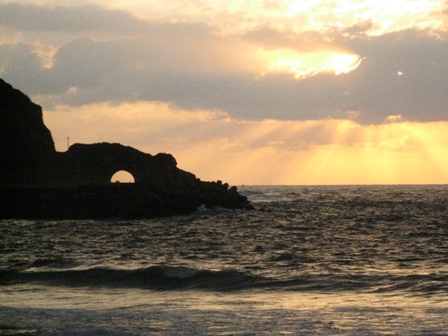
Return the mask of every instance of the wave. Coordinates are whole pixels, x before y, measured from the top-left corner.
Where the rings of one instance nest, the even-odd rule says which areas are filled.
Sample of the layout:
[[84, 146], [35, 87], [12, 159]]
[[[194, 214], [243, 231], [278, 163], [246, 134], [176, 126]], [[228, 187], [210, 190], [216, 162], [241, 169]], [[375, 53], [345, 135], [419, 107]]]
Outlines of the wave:
[[158, 290], [195, 289], [218, 290], [222, 291], [249, 288], [263, 281], [262, 277], [255, 276], [232, 270], [213, 271], [211, 270], [199, 270], [185, 267], [153, 266], [152, 267], [132, 270], [123, 270], [100, 268], [81, 270], [41, 271], [23, 272], [12, 270], [0, 270], [0, 285], [7, 285], [17, 283], [26, 283], [31, 282], [49, 285], [58, 285], [76, 287], [113, 287], [132, 288], [153, 289]]
[[132, 270], [97, 268], [81, 270], [29, 271], [24, 272], [12, 270], [0, 270], [0, 285], [8, 285], [20, 283], [38, 283], [46, 285], [77, 287], [100, 287], [133, 288], [157, 290], [188, 290], [193, 289], [217, 291], [258, 290], [280, 291], [325, 292], [362, 291], [368, 293], [407, 293], [413, 295], [448, 295], [448, 275], [433, 274], [429, 275], [412, 275], [404, 276], [376, 275], [318, 274], [309, 274], [287, 279], [277, 279], [229, 269], [217, 271], [211, 270], [201, 270], [185, 267], [175, 267], [162, 265]]

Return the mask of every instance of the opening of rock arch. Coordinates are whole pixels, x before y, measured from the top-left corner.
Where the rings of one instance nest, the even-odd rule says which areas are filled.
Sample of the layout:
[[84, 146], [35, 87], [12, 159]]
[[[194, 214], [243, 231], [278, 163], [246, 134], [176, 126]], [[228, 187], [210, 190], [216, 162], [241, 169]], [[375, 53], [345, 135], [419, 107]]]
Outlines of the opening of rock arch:
[[132, 174], [127, 171], [123, 170], [119, 170], [121, 171], [118, 171], [112, 176], [111, 181], [113, 183], [134, 183], [135, 181], [135, 180]]

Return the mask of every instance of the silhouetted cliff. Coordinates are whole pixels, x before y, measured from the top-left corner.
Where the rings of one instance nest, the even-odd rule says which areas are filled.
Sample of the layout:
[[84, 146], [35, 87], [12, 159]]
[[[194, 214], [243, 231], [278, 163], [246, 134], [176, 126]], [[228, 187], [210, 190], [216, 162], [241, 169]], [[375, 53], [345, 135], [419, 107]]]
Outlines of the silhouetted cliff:
[[[66, 153], [56, 152], [51, 134], [43, 123], [41, 107], [35, 104], [25, 95], [0, 79], [0, 218], [20, 217], [25, 218], [99, 218], [119, 216], [138, 217], [164, 216], [191, 212], [201, 205], [235, 208], [251, 208], [247, 198], [239, 194], [235, 187], [231, 188], [220, 182], [203, 182], [190, 173], [177, 168], [177, 163], [172, 155], [161, 153], [154, 156], [120, 144], [103, 143], [91, 144], [73, 144]], [[119, 170], [126, 170], [134, 176], [135, 184], [110, 184], [111, 177]]]
[[44, 165], [50, 161], [55, 154], [55, 149], [52, 137], [50, 132], [43, 123], [41, 107], [35, 104], [25, 95], [0, 79], [0, 156], [1, 160], [0, 167], [0, 186], [38, 185], [48, 168]]

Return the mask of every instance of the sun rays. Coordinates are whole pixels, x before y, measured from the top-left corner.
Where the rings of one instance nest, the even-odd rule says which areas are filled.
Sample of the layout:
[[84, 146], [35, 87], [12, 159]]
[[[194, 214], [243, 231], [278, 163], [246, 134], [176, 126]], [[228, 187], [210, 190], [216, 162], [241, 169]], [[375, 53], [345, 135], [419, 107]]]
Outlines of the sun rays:
[[[102, 141], [119, 142], [133, 146], [148, 153], [169, 152], [175, 156], [181, 169], [194, 172], [204, 180], [223, 179], [234, 184], [350, 184], [448, 183], [448, 161], [448, 122], [420, 123], [400, 122], [372, 125], [362, 125], [350, 120], [330, 120], [290, 121], [270, 120], [252, 121], [235, 119], [220, 111], [191, 111], [179, 110], [166, 104], [141, 102], [136, 104], [111, 105], [100, 104], [78, 108], [61, 107], [56, 111], [45, 113], [45, 122], [54, 135], [57, 150], [66, 151], [65, 137], [69, 135], [74, 142], [98, 142]], [[70, 109], [77, 110], [70, 113]]]

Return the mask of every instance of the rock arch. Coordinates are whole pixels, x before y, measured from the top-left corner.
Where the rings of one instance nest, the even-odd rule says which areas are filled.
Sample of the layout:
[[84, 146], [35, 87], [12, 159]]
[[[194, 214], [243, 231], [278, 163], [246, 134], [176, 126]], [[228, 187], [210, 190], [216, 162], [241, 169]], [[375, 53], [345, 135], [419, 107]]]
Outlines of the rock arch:
[[71, 146], [67, 152], [63, 154], [65, 158], [63, 165], [59, 169], [68, 172], [66, 175], [71, 177], [65, 183], [71, 185], [102, 185], [109, 184], [113, 175], [118, 171], [124, 170], [130, 173], [133, 177], [136, 184], [163, 184], [170, 185], [179, 180], [192, 182], [196, 179], [194, 175], [186, 172], [177, 168], [177, 164], [173, 156], [169, 154], [160, 153], [154, 156], [141, 152], [134, 148], [115, 143], [98, 143], [96, 144], [75, 144]]
[[[65, 152], [57, 152], [50, 132], [43, 123], [41, 107], [35, 104], [25, 95], [0, 79], [0, 169], [0, 218], [110, 218], [118, 216], [129, 216], [133, 218], [145, 218], [190, 213], [196, 210], [202, 203], [209, 207], [220, 206], [233, 208], [240, 207], [250, 207], [246, 197], [238, 194], [235, 187], [230, 188], [221, 182], [203, 182], [193, 174], [179, 169], [173, 155], [162, 153], [153, 156], [130, 147], [115, 143], [74, 144]], [[132, 174], [135, 181], [134, 185], [116, 186], [110, 183], [111, 178], [118, 170], [125, 170]]]

